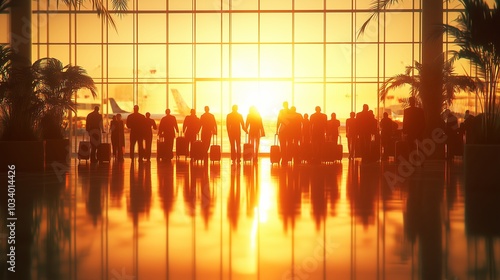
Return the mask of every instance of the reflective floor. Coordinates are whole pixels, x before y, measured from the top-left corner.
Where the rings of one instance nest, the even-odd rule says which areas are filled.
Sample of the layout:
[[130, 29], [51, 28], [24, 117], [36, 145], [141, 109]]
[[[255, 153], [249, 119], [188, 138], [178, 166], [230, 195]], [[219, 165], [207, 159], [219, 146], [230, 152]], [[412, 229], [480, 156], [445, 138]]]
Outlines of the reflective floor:
[[[462, 162], [458, 158], [453, 161], [426, 161], [423, 166], [404, 169], [394, 162], [362, 164], [359, 160], [328, 165], [271, 166], [268, 157], [263, 157], [255, 164], [232, 165], [226, 157], [220, 164], [199, 165], [180, 160], [171, 164], [155, 161], [140, 164], [131, 162], [90, 165], [72, 160], [68, 170], [55, 169], [42, 174], [25, 174], [19, 169], [16, 173], [15, 273], [9, 272], [9, 257], [4, 253], [0, 256], [3, 279], [36, 279], [352, 279], [500, 279], [500, 228], [499, 224], [500, 196], [496, 193], [477, 191], [465, 186]], [[8, 214], [4, 205], [1, 210], [1, 252], [10, 252]], [[7, 200], [7, 191], [2, 191], [2, 206]]]

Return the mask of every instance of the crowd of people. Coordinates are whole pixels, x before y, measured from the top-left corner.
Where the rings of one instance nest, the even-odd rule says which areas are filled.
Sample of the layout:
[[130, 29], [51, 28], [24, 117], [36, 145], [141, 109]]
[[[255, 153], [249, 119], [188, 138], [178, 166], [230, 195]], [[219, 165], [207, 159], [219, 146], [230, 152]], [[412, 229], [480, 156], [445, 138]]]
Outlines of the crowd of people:
[[[120, 114], [115, 115], [110, 124], [111, 141], [114, 159], [118, 161], [124, 161], [125, 136], [124, 131], [126, 126], [130, 131], [130, 146], [129, 155], [132, 160], [150, 161], [154, 130], [157, 130], [158, 138], [165, 143], [167, 159], [173, 159], [174, 138], [181, 136], [185, 137], [190, 152], [194, 142], [198, 140], [202, 143], [202, 152], [206, 161], [213, 137], [218, 133], [216, 120], [209, 107], [205, 105], [203, 113], [199, 118], [193, 108], [185, 118], [180, 130], [176, 119], [168, 108], [158, 126], [148, 112], [144, 115], [139, 112], [139, 107], [135, 104], [134, 111], [127, 118], [125, 124]], [[416, 106], [415, 98], [409, 97], [409, 107], [404, 110], [402, 130], [398, 130], [398, 124], [389, 118], [386, 111], [379, 123], [374, 113], [366, 103], [360, 112], [351, 112], [345, 123], [348, 156], [350, 160], [360, 156], [364, 161], [383, 160], [394, 154], [395, 142], [404, 140], [411, 148], [415, 148], [416, 140], [423, 138], [425, 126], [424, 111]], [[283, 102], [283, 106], [278, 115], [275, 134], [279, 140], [280, 154], [282, 164], [286, 164], [297, 159], [302, 154], [308, 153], [307, 159], [312, 162], [319, 162], [324, 152], [325, 142], [342, 145], [339, 129], [341, 125], [335, 113], [331, 113], [330, 118], [316, 105], [314, 114], [299, 114], [294, 106], [289, 107], [288, 102]], [[251, 147], [251, 153], [253, 160], [259, 156], [260, 139], [266, 134], [261, 116], [255, 107], [251, 106], [245, 119], [238, 111], [238, 106], [233, 104], [231, 113], [227, 115], [226, 126], [230, 147], [231, 161], [240, 164], [242, 155], [241, 132], [246, 132], [246, 141]], [[460, 132], [457, 119], [450, 111], [445, 110], [444, 119], [450, 151], [460, 146]], [[87, 129], [92, 138], [91, 131], [97, 140], [92, 146], [91, 161], [95, 160], [95, 150], [100, 141], [100, 132], [102, 128], [102, 119], [97, 108], [87, 116]], [[466, 120], [469, 115], [467, 111]]]

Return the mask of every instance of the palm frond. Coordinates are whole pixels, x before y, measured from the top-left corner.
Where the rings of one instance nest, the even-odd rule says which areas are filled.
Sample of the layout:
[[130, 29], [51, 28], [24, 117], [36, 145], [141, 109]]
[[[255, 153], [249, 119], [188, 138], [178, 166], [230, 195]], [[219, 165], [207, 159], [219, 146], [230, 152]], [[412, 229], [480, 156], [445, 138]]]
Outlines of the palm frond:
[[370, 23], [372, 20], [377, 19], [380, 11], [388, 8], [392, 5], [397, 3], [401, 0], [373, 0], [371, 4], [370, 11], [371, 9], [372, 13], [369, 17], [362, 25], [359, 31], [358, 32], [358, 37], [362, 35], [365, 31], [367, 27]]

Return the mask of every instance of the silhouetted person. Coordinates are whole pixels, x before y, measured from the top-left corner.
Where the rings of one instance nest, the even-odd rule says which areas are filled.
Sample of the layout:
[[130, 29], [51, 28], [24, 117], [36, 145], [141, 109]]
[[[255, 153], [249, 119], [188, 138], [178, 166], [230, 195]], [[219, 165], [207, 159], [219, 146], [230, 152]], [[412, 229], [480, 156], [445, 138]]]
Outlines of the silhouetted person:
[[465, 136], [465, 143], [470, 143], [470, 139], [468, 139], [468, 134], [472, 133], [471, 132], [471, 125], [473, 121], [474, 117], [471, 113], [470, 115], [469, 109], [465, 111], [464, 119], [460, 126], [460, 130], [463, 136], [464, 134]]
[[242, 115], [238, 113], [238, 106], [233, 104], [232, 108], [232, 112], [227, 115], [226, 121], [226, 125], [230, 144], [231, 152], [231, 158], [233, 163], [240, 162], [241, 152], [241, 128], [246, 132], [244, 121]]
[[456, 116], [448, 109], [443, 112], [443, 116], [445, 123], [445, 133], [447, 136], [446, 142], [447, 146], [447, 156], [449, 160], [455, 155], [459, 154], [458, 150], [460, 146], [459, 139], [460, 134], [459, 133], [459, 129], [458, 120]]
[[416, 107], [416, 101], [414, 97], [410, 97], [409, 100], [410, 107], [404, 110], [403, 125], [403, 132], [406, 136], [406, 138], [410, 146], [410, 150], [417, 146], [415, 142], [418, 139], [422, 139], [424, 133], [425, 125], [425, 117], [423, 109]]
[[290, 138], [289, 142], [295, 144], [295, 146], [298, 146], [302, 137], [301, 135], [302, 121], [302, 116], [301, 114], [296, 112], [296, 108], [297, 107], [293, 106], [290, 109], [289, 113], [290, 127]]
[[188, 151], [191, 151], [191, 146], [194, 141], [196, 141], [197, 135], [200, 129], [200, 121], [198, 117], [196, 115], [196, 111], [193, 109], [190, 110], [190, 115], [185, 117], [183, 124], [183, 128], [182, 130], [186, 139], [187, 139], [188, 143]]
[[351, 112], [350, 115], [350, 119], [349, 117], [346, 121], [346, 134], [348, 149], [349, 155], [349, 159], [354, 159], [356, 143], [358, 135], [357, 122], [356, 118], [354, 117], [356, 116], [355, 112]]
[[158, 136], [162, 138], [164, 138], [165, 144], [166, 142], [167, 151], [169, 159], [173, 159], [173, 147], [174, 139], [176, 135], [179, 131], [178, 124], [176, 118], [169, 113], [171, 113], [170, 109], [166, 109], [165, 114], [166, 112], [166, 116], [163, 117], [160, 122], [158, 129]]
[[328, 121], [327, 126], [327, 136], [328, 140], [337, 144], [338, 143], [339, 129], [340, 125], [340, 121], [336, 119], [336, 113], [332, 113], [331, 115], [331, 119]]
[[152, 129], [156, 130], [157, 126], [155, 120], [154, 120], [150, 118], [151, 114], [148, 112], [146, 113], [145, 124], [145, 152], [144, 156], [147, 161], [150, 161], [151, 155], [151, 151], [153, 135]]
[[110, 120], [109, 132], [111, 136], [111, 141], [113, 158], [116, 159], [117, 153], [117, 134], [114, 133], [114, 132], [116, 125], [116, 115], [113, 115], [111, 122]]
[[327, 125], [328, 120], [327, 115], [321, 112], [320, 106], [315, 106], [315, 113], [312, 114], [310, 118], [311, 130], [311, 140], [313, 151], [313, 160], [317, 161], [321, 159], [320, 158], [321, 150], [324, 144], [325, 140], [325, 136]]
[[283, 109], [280, 110], [278, 116], [276, 129], [276, 133], [278, 136], [281, 153], [282, 159], [282, 163], [290, 161], [289, 160], [287, 150], [288, 142], [290, 137], [289, 134], [289, 111], [288, 102], [284, 101], [286, 102], [283, 102]]
[[363, 104], [363, 111], [357, 113], [356, 118], [357, 127], [360, 152], [362, 159], [366, 159], [369, 155], [372, 130], [372, 116], [368, 109], [369, 108], [367, 104]]
[[200, 119], [201, 129], [201, 140], [203, 144], [205, 153], [208, 153], [209, 148], [212, 135], [217, 135], [217, 124], [214, 115], [209, 112], [209, 106], [205, 106], [204, 109], [205, 113], [201, 115]]
[[302, 143], [306, 144], [310, 144], [311, 140], [311, 126], [309, 118], [309, 116], [306, 112], [303, 116], [301, 130], [302, 139], [301, 140], [301, 145]]
[[134, 112], [127, 117], [126, 125], [130, 130], [130, 158], [133, 160], [135, 156], [134, 153], [136, 143], [137, 143], [138, 149], [139, 162], [142, 162], [144, 155], [144, 144], [143, 144], [145, 136], [144, 133], [145, 116], [139, 113], [139, 106], [135, 104], [134, 108]]
[[110, 124], [110, 129], [111, 139], [113, 151], [114, 159], [119, 161], [123, 161], [124, 159], [123, 154], [123, 150], [125, 146], [124, 128], [124, 124], [122, 119], [121, 114], [117, 114], [117, 115], [113, 117], [113, 119]]
[[387, 159], [389, 152], [393, 150], [395, 145], [394, 138], [395, 133], [397, 128], [397, 124], [390, 119], [387, 112], [384, 112], [383, 117], [380, 122], [380, 127], [381, 145], [383, 149], [383, 152], [382, 159]]
[[249, 138], [249, 142], [253, 147], [253, 155], [256, 160], [258, 157], [260, 142], [261, 137], [265, 136], [265, 133], [263, 125], [262, 118], [256, 108], [253, 106], [249, 108], [249, 113], [246, 119], [245, 128], [248, 133]]
[[90, 159], [91, 163], [97, 162], [97, 158], [96, 153], [97, 148], [101, 143], [101, 132], [104, 133], [102, 116], [99, 112], [99, 107], [95, 105], [94, 111], [88, 114], [86, 120], [86, 130], [89, 134], [91, 147]]

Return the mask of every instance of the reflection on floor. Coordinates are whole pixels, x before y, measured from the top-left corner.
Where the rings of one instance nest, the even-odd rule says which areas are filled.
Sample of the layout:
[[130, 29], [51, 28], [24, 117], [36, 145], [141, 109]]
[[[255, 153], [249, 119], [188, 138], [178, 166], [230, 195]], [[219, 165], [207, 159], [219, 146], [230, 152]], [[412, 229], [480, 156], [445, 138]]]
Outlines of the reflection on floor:
[[[336, 279], [498, 279], [500, 266], [500, 226], [495, 214], [500, 211], [500, 196], [496, 193], [475, 191], [465, 187], [461, 160], [447, 161], [427, 161], [424, 166], [404, 169], [393, 162], [363, 164], [358, 160], [326, 165], [272, 166], [265, 156], [255, 164], [232, 165], [226, 157], [220, 163], [204, 165], [182, 160], [171, 162], [115, 163], [92, 165], [72, 160], [68, 170], [54, 170], [41, 174], [25, 174], [19, 169], [16, 176], [15, 274], [6, 270], [10, 265], [5, 253], [1, 258], [2, 276], [16, 276], [20, 279]], [[1, 252], [10, 252], [7, 209], [2, 207], [0, 221], [2, 232]], [[7, 201], [7, 191], [2, 191], [2, 201]]]

